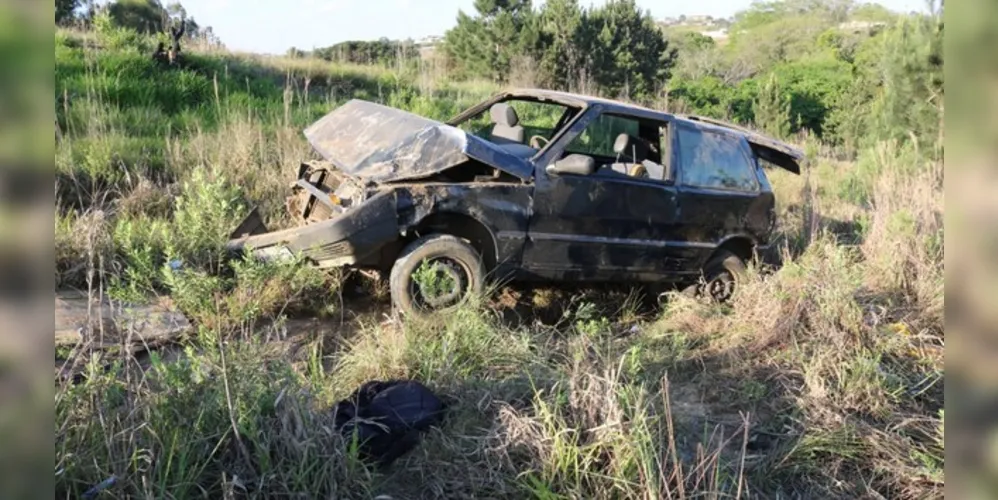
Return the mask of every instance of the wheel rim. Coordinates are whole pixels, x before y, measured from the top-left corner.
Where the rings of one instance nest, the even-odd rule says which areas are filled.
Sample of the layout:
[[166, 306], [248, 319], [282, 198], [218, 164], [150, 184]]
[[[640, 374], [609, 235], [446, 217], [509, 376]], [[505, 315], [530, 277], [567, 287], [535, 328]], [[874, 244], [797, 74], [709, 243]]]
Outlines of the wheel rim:
[[706, 284], [706, 288], [707, 292], [712, 299], [718, 302], [726, 302], [732, 298], [734, 294], [736, 286], [736, 281], [734, 276], [728, 270], [719, 274]]
[[470, 272], [464, 265], [452, 259], [444, 257], [440, 257], [426, 260], [413, 273], [410, 280], [410, 292], [417, 306], [422, 309], [435, 310], [451, 307], [458, 304], [465, 296], [468, 289]]

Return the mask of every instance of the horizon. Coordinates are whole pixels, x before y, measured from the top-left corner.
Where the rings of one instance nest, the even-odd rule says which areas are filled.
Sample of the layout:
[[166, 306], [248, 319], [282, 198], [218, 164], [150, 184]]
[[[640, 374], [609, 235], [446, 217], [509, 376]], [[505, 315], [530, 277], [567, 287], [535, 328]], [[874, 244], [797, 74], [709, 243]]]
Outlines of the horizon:
[[[468, 14], [474, 13], [473, 0], [439, 0], [431, 9], [412, 0], [384, 0], [377, 2], [354, 0], [289, 0], [285, 2], [220, 0], [187, 0], [181, 2], [187, 13], [201, 26], [211, 26], [215, 34], [228, 49], [235, 51], [277, 55], [286, 53], [292, 47], [307, 51], [330, 46], [346, 41], [370, 41], [386, 38], [392, 40], [419, 40], [427, 37], [442, 36], [455, 25], [459, 9]], [[645, 0], [635, 0], [639, 8], [650, 13], [656, 21], [683, 16], [709, 16], [726, 19], [750, 7], [753, 0], [703, 0], [692, 7]], [[925, 0], [880, 0], [860, 3], [879, 4], [895, 12], [928, 12]], [[604, 5], [607, 0], [579, 1], [584, 8]], [[355, 18], [368, 20], [377, 19], [378, 23], [354, 22]], [[544, 4], [536, 1], [535, 7]]]

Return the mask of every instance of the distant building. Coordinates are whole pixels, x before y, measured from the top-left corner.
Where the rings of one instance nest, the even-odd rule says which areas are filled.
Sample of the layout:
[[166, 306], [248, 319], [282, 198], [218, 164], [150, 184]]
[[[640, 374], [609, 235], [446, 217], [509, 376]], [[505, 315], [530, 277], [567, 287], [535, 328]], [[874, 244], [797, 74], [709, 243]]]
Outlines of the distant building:
[[430, 57], [434, 53], [436, 48], [443, 40], [442, 36], [433, 35], [421, 38], [415, 41], [415, 45], [422, 58]]
[[725, 27], [720, 29], [713, 30], [707, 31], [701, 31], [700, 34], [711, 38], [717, 41], [727, 40], [728, 36], [728, 31]]
[[683, 15], [676, 17], [666, 17], [656, 22], [658, 25], [666, 28], [676, 26], [693, 26], [711, 28], [715, 30], [731, 25], [731, 19], [721, 18], [715, 18], [710, 15]]
[[434, 46], [438, 44], [443, 40], [442, 36], [433, 35], [424, 37], [415, 41], [416, 47], [430, 47]]
[[887, 25], [883, 22], [863, 21], [850, 21], [838, 25], [839, 30], [857, 33], [868, 32], [878, 30]]

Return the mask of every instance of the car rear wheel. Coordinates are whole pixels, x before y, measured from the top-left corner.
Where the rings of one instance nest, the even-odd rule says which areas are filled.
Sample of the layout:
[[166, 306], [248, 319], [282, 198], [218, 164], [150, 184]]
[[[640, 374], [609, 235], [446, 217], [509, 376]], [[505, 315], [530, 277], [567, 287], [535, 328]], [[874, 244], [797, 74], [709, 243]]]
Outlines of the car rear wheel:
[[722, 250], [710, 260], [703, 270], [703, 281], [688, 287], [682, 292], [689, 296], [704, 296], [715, 302], [725, 303], [731, 300], [737, 291], [738, 282], [742, 280], [745, 274], [746, 266], [742, 258], [730, 251]]
[[470, 244], [452, 235], [437, 234], [420, 238], [405, 247], [393, 266], [390, 275], [390, 287], [393, 303], [399, 312], [409, 315], [421, 315], [434, 311], [445, 310], [461, 304], [469, 297], [483, 291], [485, 271], [481, 256]]

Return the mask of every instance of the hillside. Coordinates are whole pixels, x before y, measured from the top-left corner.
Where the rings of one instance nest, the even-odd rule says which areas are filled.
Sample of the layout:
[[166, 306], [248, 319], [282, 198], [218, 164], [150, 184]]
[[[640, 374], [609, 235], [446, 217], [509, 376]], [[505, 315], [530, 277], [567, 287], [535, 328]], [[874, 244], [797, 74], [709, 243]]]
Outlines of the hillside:
[[[80, 382], [59, 381], [55, 404], [56, 495], [74, 498], [114, 474], [118, 482], [107, 492], [114, 497], [246, 497], [424, 498], [650, 498], [670, 497], [941, 498], [943, 484], [943, 359], [942, 168], [932, 106], [898, 106], [905, 98], [930, 91], [928, 70], [912, 61], [890, 65], [879, 45], [912, 40], [902, 19], [875, 42], [832, 44], [736, 79], [730, 52], [750, 42], [683, 47], [668, 84], [675, 94], [627, 96], [650, 105], [697, 111], [785, 135], [809, 152], [804, 177], [772, 172], [780, 215], [781, 267], [752, 270], [748, 283], [730, 305], [706, 304], [676, 294], [661, 309], [626, 286], [610, 289], [504, 287], [477, 303], [431, 321], [386, 319], [387, 303], [379, 283], [298, 266], [243, 262], [221, 265], [221, 244], [250, 207], [260, 205], [269, 225], [284, 226], [284, 196], [300, 160], [313, 156], [300, 130], [350, 97], [367, 99], [443, 120], [508, 84], [481, 75], [453, 74], [419, 64], [368, 66], [306, 58], [263, 57], [215, 49], [188, 52], [181, 67], [162, 67], [150, 59], [155, 39], [107, 22], [86, 31], [59, 29], [56, 33], [57, 186], [56, 249], [57, 284], [134, 303], [168, 295], [196, 327], [180, 344], [142, 357], [96, 349], [90, 339], [56, 356], [85, 375]], [[387, 470], [368, 468], [332, 429], [331, 405], [368, 379], [418, 378], [451, 402], [447, 421]], [[736, 19], [760, 54], [779, 45], [773, 26]], [[861, 80], [863, 61], [875, 61], [895, 86]]]

